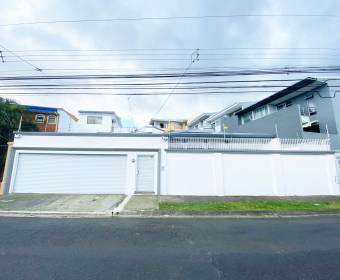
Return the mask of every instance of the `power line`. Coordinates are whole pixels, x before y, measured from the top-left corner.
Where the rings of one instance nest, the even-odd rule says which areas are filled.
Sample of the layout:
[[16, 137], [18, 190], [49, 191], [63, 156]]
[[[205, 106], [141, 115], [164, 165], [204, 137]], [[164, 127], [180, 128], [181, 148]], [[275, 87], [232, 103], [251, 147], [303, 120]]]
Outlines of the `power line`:
[[[98, 90], [118, 90], [122, 89], [131, 90], [144, 90], [148, 89], [159, 90], [173, 90], [173, 88], [171, 87], [50, 87], [46, 86], [48, 87], [32, 87], [28, 88], [12, 87], [12, 89], [7, 87], [0, 87], [0, 90], [53, 90], [51, 89], [57, 90], [61, 90], [65, 89], [72, 90], [81, 90], [85, 89]], [[242, 86], [218, 86], [212, 85], [214, 86], [207, 86], [185, 87], [176, 87], [176, 89], [194, 90], [197, 89], [230, 89], [251, 88], [280, 88], [287, 87], [287, 85], [264, 85]]]
[[[18, 84], [12, 85], [4, 84], [0, 85], [0, 89], [2, 87], [40, 87], [53, 86], [57, 87], [62, 86], [85, 86], [89, 85], [94, 86], [105, 86], [109, 85], [114, 86], [137, 86], [154, 85], [158, 86], [159, 85], [175, 85], [177, 82], [155, 82], [149, 83], [145, 82], [141, 83], [114, 83], [81, 83], [51, 84], [52, 83], [44, 84]], [[257, 80], [251, 79], [253, 80], [225, 80], [207, 81], [203, 80], [199, 81], [187, 81], [181, 82], [182, 86], [184, 84], [214, 84], [237, 83], [248, 83], [271, 82], [293, 82], [302, 80], [300, 79], [255, 79]], [[340, 80], [340, 78], [331, 78], [334, 80]]]
[[37, 67], [30, 62], [23, 58], [7, 48], [0, 44], [1, 49], [2, 48], [13, 55], [14, 56], [23, 62], [29, 65], [35, 69], [36, 71], [41, 72], [42, 72], [42, 69]]
[[[111, 57], [124, 56], [122, 57], [131, 56], [131, 57], [138, 56], [136, 57], [145, 56], [145, 57], [152, 56], [171, 56], [169, 57], [178, 56], [188, 56], [188, 53], [112, 53], [90, 54], [57, 54], [51, 53], [53, 54], [24, 54], [20, 57]], [[242, 57], [247, 56], [251, 57], [258, 56], [277, 56], [290, 57], [290, 56], [294, 57], [298, 56], [311, 57], [339, 57], [340, 53], [309, 53], [303, 52], [305, 53], [200, 53], [205, 56], [221, 57], [225, 56]], [[9, 55], [4, 55], [5, 58], [11, 58], [17, 56]]]
[[332, 14], [232, 14], [230, 15], [211, 15], [189, 16], [179, 16], [157, 17], [137, 17], [115, 18], [108, 18], [86, 19], [79, 19], [61, 20], [43, 21], [21, 22], [12, 23], [0, 24], [0, 27], [5, 27], [27, 25], [51, 24], [68, 23], [101, 22], [117, 22], [140, 21], [150, 21], [163, 20], [161, 21], [170, 20], [192, 20], [215, 19], [221, 19], [244, 18], [268, 18], [277, 17], [314, 18], [332, 18], [336, 19], [340, 18], [340, 15]]
[[70, 80], [93, 79], [147, 79], [170, 78], [179, 78], [183, 76], [183, 78], [221, 77], [242, 76], [262, 75], [283, 74], [292, 74], [321, 73], [340, 73], [340, 66], [325, 66], [323, 67], [317, 66], [315, 67], [292, 67], [270, 68], [261, 68], [246, 70], [236, 70], [214, 71], [193, 71], [184, 73], [159, 73], [137, 74], [121, 74], [99, 75], [101, 74], [93, 75], [89, 74], [59, 75], [46, 75], [12, 76], [8, 76], [0, 77], [1, 81], [35, 80]]
[[[29, 61], [42, 62], [110, 62], [129, 61], [133, 60], [134, 61], [184, 61], [188, 60], [185, 58], [152, 58], [127, 58], [105, 59], [32, 59]], [[230, 56], [223, 58], [224, 57], [214, 58], [203, 58], [199, 60], [204, 61], [210, 61], [233, 60], [262, 60], [291, 60], [295, 62], [297, 59], [304, 60], [306, 59], [311, 60], [330, 60], [334, 61], [334, 56], [316, 57], [281, 57], [242, 57], [238, 56]], [[20, 61], [12, 60], [6, 60], [6, 63], [20, 63]], [[269, 56], [271, 55], [266, 55]]]
[[192, 53], [191, 56], [191, 60], [189, 64], [186, 68], [173, 88], [167, 97], [161, 105], [159, 109], [156, 111], [156, 115], [158, 115], [160, 113], [167, 103], [171, 96], [174, 92], [180, 83], [184, 76], [190, 68], [194, 63], [199, 61], [199, 49], [198, 49]]
[[[168, 92], [164, 93], [157, 92], [145, 93], [109, 93], [87, 92], [67, 92], [53, 93], [49, 92], [39, 93], [27, 93], [17, 92], [9, 93], [5, 92], [7, 93], [0, 93], [0, 95], [12, 95], [35, 96], [41, 96], [39, 95], [45, 96], [54, 95], [52, 96], [65, 95], [89, 95], [102, 96], [100, 95], [107, 96], [105, 95], [114, 96], [160, 96], [169, 95], [169, 93]], [[215, 91], [193, 92], [175, 92], [171, 95], [215, 95], [236, 94], [244, 94], [261, 93], [265, 94], [270, 93], [274, 93], [277, 91], [252, 91], [246, 90], [248, 91]]]
[[[122, 49], [33, 49], [19, 50], [15, 50], [15, 52], [124, 52], [122, 53], [128, 52], [151, 51], [192, 51], [193, 48], [124, 48]], [[318, 47], [217, 47], [215, 48], [200, 48], [200, 51], [210, 51], [233, 50], [278, 50], [321, 50], [336, 51], [340, 51], [340, 48]]]

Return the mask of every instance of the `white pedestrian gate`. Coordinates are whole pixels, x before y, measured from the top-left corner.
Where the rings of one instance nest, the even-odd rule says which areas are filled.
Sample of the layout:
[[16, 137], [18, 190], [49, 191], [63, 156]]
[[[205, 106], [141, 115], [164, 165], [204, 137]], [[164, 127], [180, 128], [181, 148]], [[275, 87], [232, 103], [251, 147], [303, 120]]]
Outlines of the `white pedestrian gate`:
[[136, 191], [139, 192], [155, 192], [154, 188], [155, 184], [154, 179], [155, 165], [154, 156], [152, 155], [138, 155], [137, 158], [137, 166]]

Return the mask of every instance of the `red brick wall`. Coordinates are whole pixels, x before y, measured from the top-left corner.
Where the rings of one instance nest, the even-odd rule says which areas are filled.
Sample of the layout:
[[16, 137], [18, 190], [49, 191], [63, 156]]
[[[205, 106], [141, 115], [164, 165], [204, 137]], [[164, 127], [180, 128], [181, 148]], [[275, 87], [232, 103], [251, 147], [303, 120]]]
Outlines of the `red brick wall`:
[[[56, 132], [58, 127], [58, 114], [56, 113], [41, 113], [29, 112], [25, 112], [23, 115], [23, 121], [26, 122], [30, 123], [34, 123], [38, 131], [43, 132]], [[47, 123], [48, 121], [48, 116], [51, 115], [55, 115], [56, 117], [56, 122], [55, 124], [51, 124]], [[36, 115], [43, 115], [45, 116], [44, 121], [43, 123], [37, 123], [36, 120]], [[23, 129], [24, 130], [25, 130], [24, 126]]]

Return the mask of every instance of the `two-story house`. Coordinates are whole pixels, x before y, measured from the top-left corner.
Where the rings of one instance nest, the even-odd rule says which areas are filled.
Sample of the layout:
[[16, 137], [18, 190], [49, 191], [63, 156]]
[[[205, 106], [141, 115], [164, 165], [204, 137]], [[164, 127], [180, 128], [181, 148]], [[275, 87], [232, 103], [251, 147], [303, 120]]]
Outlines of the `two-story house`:
[[78, 120], [76, 117], [62, 108], [50, 107], [38, 106], [28, 105], [24, 105], [26, 109], [22, 116], [21, 126], [20, 129], [24, 131], [34, 129], [40, 132], [72, 132]]
[[120, 117], [116, 113], [112, 111], [97, 111], [85, 110], [83, 111], [79, 111], [79, 122], [76, 128], [75, 127], [75, 132], [80, 132], [97, 133], [101, 132], [106, 133], [112, 133], [121, 132], [122, 125]]
[[332, 139], [333, 147], [339, 146], [340, 118], [340, 97], [337, 96], [337, 80], [327, 79], [306, 78], [280, 91], [234, 113], [234, 121], [229, 124], [228, 132], [266, 133], [273, 134], [281, 138], [316, 138], [329, 137]]
[[188, 129], [192, 130], [195, 129], [209, 129], [211, 128], [209, 122], [208, 124], [206, 120], [215, 113], [203, 113], [188, 121]]
[[205, 121], [209, 127], [210, 126], [215, 132], [225, 132], [226, 130], [230, 133], [235, 132], [231, 130], [236, 124], [237, 126], [237, 118], [235, 118], [235, 113], [249, 106], [255, 102], [238, 102], [226, 107], [219, 111], [215, 113], [210, 115]]
[[157, 118], [152, 118], [149, 123], [151, 125], [156, 128], [166, 132], [186, 130], [188, 126], [187, 125], [188, 121], [185, 119], [160, 119], [162, 118], [156, 119]]

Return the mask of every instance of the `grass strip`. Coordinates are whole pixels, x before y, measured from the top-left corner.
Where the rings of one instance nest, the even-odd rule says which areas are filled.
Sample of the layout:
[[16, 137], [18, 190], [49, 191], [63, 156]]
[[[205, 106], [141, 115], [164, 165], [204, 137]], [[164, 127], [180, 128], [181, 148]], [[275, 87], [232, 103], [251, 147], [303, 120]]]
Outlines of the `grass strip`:
[[208, 212], [219, 212], [242, 211], [274, 211], [278, 212], [289, 211], [312, 211], [333, 210], [340, 209], [340, 200], [330, 201], [310, 201], [276, 200], [260, 200], [258, 201], [232, 201], [228, 202], [206, 201], [177, 202], [160, 202], [159, 207], [160, 210], [175, 212], [177, 211]]

